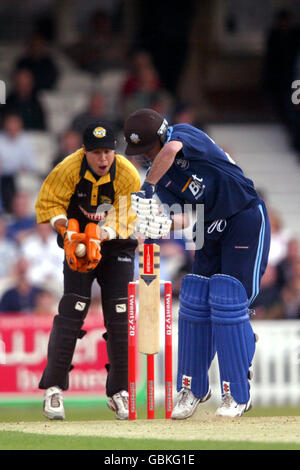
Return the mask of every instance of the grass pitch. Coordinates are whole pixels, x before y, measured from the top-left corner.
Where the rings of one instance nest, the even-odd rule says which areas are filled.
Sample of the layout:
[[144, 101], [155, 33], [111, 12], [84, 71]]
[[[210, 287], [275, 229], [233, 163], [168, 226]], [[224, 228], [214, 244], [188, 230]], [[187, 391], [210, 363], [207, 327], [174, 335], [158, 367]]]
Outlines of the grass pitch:
[[145, 409], [138, 410], [138, 419], [133, 422], [123, 421], [116, 421], [111, 411], [96, 404], [92, 406], [79, 406], [66, 404], [67, 419], [63, 422], [49, 421], [42, 416], [41, 405], [23, 407], [19, 406], [0, 406], [0, 450], [98, 450], [111, 451], [121, 450], [125, 451], [134, 450], [277, 450], [300, 450], [300, 408], [255, 408], [238, 420], [215, 418], [213, 409], [204, 405], [199, 407], [196, 414], [188, 420], [180, 421], [163, 420], [163, 409], [157, 411], [155, 420], [146, 420]]

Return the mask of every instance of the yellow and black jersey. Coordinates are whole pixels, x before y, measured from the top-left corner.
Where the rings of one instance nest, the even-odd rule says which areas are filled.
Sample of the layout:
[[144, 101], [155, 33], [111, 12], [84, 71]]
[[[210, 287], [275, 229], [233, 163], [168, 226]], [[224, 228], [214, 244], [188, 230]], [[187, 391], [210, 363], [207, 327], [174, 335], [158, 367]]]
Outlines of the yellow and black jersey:
[[79, 222], [81, 231], [83, 231], [87, 223], [92, 222], [99, 223], [114, 230], [118, 239], [128, 239], [133, 232], [136, 219], [136, 215], [131, 209], [131, 193], [139, 191], [141, 183], [139, 174], [135, 167], [122, 155], [116, 154], [113, 162], [107, 175], [98, 177], [92, 173], [88, 166], [85, 154], [82, 148], [67, 157], [54, 168], [44, 181], [37, 199], [36, 206], [37, 223], [43, 223], [48, 222], [54, 217], [64, 214], [68, 218], [76, 218]]

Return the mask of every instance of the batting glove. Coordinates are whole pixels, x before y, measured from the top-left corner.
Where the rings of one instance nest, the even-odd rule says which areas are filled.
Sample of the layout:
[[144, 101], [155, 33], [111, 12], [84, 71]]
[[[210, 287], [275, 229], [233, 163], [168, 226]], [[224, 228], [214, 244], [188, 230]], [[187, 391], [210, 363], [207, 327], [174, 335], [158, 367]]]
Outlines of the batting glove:
[[154, 198], [148, 199], [142, 198], [135, 193], [134, 192], [131, 196], [131, 206], [132, 208], [136, 213], [138, 217], [145, 217], [159, 214], [161, 212], [160, 210], [160, 206], [157, 200], [153, 199]]
[[154, 194], [156, 189], [155, 185], [145, 181], [142, 186], [139, 192], [135, 193], [131, 193], [141, 198], [147, 199], [151, 199], [152, 198]]
[[172, 224], [172, 220], [168, 218], [167, 214], [161, 214], [154, 216], [149, 216], [142, 218], [138, 217], [138, 223], [136, 227], [136, 232], [137, 232], [145, 236], [145, 238], [156, 239], [166, 236], [169, 232]]

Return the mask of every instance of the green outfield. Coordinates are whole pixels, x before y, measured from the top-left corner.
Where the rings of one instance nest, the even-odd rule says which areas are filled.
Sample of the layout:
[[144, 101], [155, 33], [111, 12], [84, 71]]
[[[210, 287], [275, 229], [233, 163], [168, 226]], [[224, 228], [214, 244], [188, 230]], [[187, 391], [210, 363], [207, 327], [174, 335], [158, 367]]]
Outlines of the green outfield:
[[235, 441], [195, 441], [191, 442], [183, 441], [166, 440], [162, 441], [154, 439], [138, 439], [89, 437], [81, 437], [75, 436], [69, 437], [51, 436], [47, 437], [34, 434], [14, 432], [0, 432], [0, 449], [3, 450], [300, 450], [300, 445], [294, 444], [288, 444], [253, 442], [248, 443]]
[[[213, 418], [213, 411], [208, 407], [193, 419], [179, 422], [163, 420], [163, 409], [158, 409], [155, 421], [146, 421], [145, 409], [138, 410], [139, 419], [134, 422], [117, 422], [109, 410], [98, 404], [80, 406], [70, 404], [66, 405], [67, 417], [64, 422], [50, 422], [43, 418], [40, 406], [34, 405], [28, 406], [0, 406], [0, 450], [7, 450], [300, 450], [300, 444], [300, 408], [293, 407], [255, 408], [245, 415], [242, 419], [225, 421]], [[198, 434], [204, 438], [198, 440]]]

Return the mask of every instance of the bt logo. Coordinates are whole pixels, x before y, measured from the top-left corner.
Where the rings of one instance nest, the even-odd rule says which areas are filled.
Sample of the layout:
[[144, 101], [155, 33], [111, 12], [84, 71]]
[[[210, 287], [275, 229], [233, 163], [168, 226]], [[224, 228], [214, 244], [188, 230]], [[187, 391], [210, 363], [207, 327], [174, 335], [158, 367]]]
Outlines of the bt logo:
[[192, 175], [192, 180], [189, 185], [189, 188], [196, 200], [200, 198], [203, 194], [205, 189], [205, 185], [203, 183], [203, 178], [199, 178], [195, 175]]

